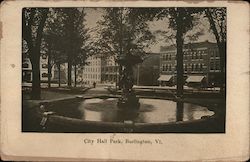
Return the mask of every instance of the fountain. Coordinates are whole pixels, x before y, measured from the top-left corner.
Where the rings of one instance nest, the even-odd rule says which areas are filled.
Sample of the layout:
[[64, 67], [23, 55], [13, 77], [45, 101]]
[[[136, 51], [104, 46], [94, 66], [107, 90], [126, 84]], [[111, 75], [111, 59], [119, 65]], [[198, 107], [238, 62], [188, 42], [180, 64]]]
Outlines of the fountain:
[[114, 95], [107, 95], [86, 97], [72, 97], [72, 99], [51, 101], [52, 102], [41, 103], [40, 116], [40, 126], [42, 126], [42, 131], [51, 132], [191, 132], [199, 132], [214, 131], [223, 132], [223, 129], [219, 128], [210, 128], [210, 125], [215, 125], [212, 116], [215, 115], [214, 111], [210, 111], [207, 107], [181, 101], [173, 99], [169, 100], [163, 97], [159, 98], [156, 98], [152, 96], [138, 98], [133, 89], [133, 66], [143, 61], [140, 56], [128, 54], [117, 60], [121, 67], [122, 65], [121, 78], [119, 84], [122, 91], [120, 96]]
[[121, 79], [119, 82], [119, 84], [122, 90], [122, 92], [121, 96], [118, 100], [117, 104], [118, 108], [119, 108], [125, 112], [127, 112], [130, 110], [135, 110], [139, 109], [140, 105], [138, 96], [137, 98], [133, 89], [133, 81], [134, 83], [133, 76], [133, 71], [132, 67], [137, 64], [142, 62], [142, 61], [141, 57], [137, 56], [134, 56], [130, 54], [129, 54], [124, 57], [120, 57], [122, 58], [118, 59], [118, 62], [123, 68], [121, 75]]

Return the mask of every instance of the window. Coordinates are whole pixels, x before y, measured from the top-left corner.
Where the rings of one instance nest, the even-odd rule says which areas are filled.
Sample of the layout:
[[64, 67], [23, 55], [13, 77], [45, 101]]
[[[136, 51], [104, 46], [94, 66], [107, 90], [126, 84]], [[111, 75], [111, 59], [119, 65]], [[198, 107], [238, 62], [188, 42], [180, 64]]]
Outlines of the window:
[[22, 68], [28, 68], [29, 67], [28, 63], [24, 63], [23, 65], [22, 63]]
[[46, 64], [42, 64], [42, 68], [48, 68], [48, 65]]
[[200, 71], [203, 71], [203, 64], [200, 64]]
[[198, 55], [199, 54], [195, 53], [195, 59], [198, 59]]
[[219, 57], [219, 55], [218, 51], [213, 51], [215, 52], [215, 56], [218, 57]]
[[220, 62], [218, 61], [216, 61], [215, 66], [215, 70], [220, 70]]
[[211, 57], [214, 57], [214, 51], [211, 51]]
[[42, 59], [46, 59], [48, 57], [44, 54], [42, 54]]
[[42, 73], [42, 77], [48, 77], [48, 74], [46, 73]]
[[187, 60], [187, 55], [185, 51], [184, 56], [184, 60]]
[[195, 71], [198, 71], [199, 69], [199, 65], [197, 63], [195, 66]]
[[210, 62], [210, 70], [215, 70], [214, 67], [214, 62]]

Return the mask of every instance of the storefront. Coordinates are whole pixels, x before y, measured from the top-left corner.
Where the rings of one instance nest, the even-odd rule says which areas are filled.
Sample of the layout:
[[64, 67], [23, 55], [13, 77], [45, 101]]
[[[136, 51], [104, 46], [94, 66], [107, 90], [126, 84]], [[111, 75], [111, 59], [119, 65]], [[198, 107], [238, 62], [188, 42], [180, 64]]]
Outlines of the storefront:
[[173, 86], [174, 85], [173, 80], [173, 76], [171, 75], [160, 75], [159, 79], [158, 77], [158, 81], [159, 81], [161, 86]]
[[195, 76], [188, 76], [188, 79], [187, 77], [186, 82], [187, 86], [191, 87], [202, 88], [206, 87], [207, 85], [207, 80], [205, 76], [201, 75], [197, 75]]

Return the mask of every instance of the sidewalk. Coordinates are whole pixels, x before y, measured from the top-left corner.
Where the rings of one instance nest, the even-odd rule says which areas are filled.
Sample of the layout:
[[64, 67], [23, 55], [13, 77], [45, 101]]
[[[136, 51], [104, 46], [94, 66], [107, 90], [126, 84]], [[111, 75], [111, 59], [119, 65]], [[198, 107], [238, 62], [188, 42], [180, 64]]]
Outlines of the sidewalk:
[[[176, 90], [177, 87], [175, 86], [140, 86], [134, 85], [133, 88], [136, 89], [150, 89], [161, 90], [165, 90], [167, 89], [172, 90]], [[191, 90], [196, 91], [194, 90], [198, 91], [196, 90], [211, 91], [219, 91], [220, 89], [219, 87], [209, 88], [201, 88], [203, 89], [199, 88], [201, 89], [185, 86], [183, 86], [184, 90]]]
[[[73, 88], [65, 87], [53, 87], [51, 88], [42, 88], [41, 91], [41, 100], [55, 99], [68, 97], [77, 96], [83, 94], [91, 88], [82, 88], [76, 87], [78, 88], [72, 87]], [[30, 100], [30, 95], [31, 91], [30, 89], [28, 90], [26, 89], [22, 91], [22, 94], [23, 100]]]

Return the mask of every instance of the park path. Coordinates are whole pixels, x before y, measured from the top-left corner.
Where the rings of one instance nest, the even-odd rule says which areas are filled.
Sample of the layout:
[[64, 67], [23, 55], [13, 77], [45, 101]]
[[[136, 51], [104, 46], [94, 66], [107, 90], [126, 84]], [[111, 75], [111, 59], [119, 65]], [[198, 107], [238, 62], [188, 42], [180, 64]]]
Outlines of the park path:
[[108, 94], [109, 92], [108, 93], [107, 88], [106, 90], [104, 86], [97, 86], [96, 88], [92, 88], [90, 89], [86, 92], [84, 93], [88, 95], [99, 94]]

